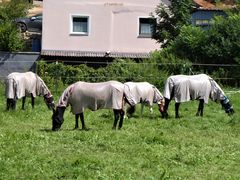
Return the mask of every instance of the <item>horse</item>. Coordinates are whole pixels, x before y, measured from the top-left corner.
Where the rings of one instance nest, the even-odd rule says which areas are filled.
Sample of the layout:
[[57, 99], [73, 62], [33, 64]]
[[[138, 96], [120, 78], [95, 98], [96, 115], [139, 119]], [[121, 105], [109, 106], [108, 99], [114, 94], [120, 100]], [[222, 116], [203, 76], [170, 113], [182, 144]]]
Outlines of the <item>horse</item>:
[[153, 103], [157, 103], [159, 108], [159, 112], [163, 112], [164, 101], [164, 97], [163, 96], [157, 88], [153, 85], [147, 82], [127, 82], [125, 83], [124, 84], [124, 92], [126, 97], [131, 105], [131, 107], [128, 112], [131, 116], [134, 113], [136, 104], [141, 103], [141, 114], [142, 116], [143, 112], [144, 105], [148, 106], [152, 115], [153, 112], [152, 108], [153, 104]]
[[179, 118], [179, 111], [180, 103], [198, 99], [199, 100], [199, 104], [196, 116], [203, 116], [204, 103], [207, 104], [209, 99], [209, 98], [216, 102], [220, 102], [222, 106], [226, 113], [230, 114], [234, 113], [233, 107], [230, 102], [228, 98], [220, 87], [212, 78], [205, 74], [201, 74], [197, 75], [176, 75], [168, 77], [165, 84], [164, 94], [165, 102], [164, 110], [162, 114], [163, 119], [168, 117], [168, 107], [171, 100], [174, 99], [175, 101], [175, 118]]
[[7, 110], [12, 109], [16, 109], [16, 104], [17, 100], [22, 98], [22, 110], [26, 109], [25, 108], [25, 101], [27, 96], [31, 96], [31, 102], [32, 108], [34, 108], [35, 102], [35, 97], [38, 96], [43, 96], [46, 104], [49, 109], [53, 109], [55, 108], [54, 101], [53, 97], [50, 91], [42, 79], [36, 74], [32, 72], [18, 73], [20, 72], [13, 72], [6, 77], [5, 84], [5, 92], [7, 101], [6, 103], [7, 107], [6, 108]]
[[67, 87], [62, 94], [59, 99], [58, 106], [57, 104], [56, 110], [53, 110], [52, 121], [52, 130], [55, 131], [59, 130], [64, 121], [64, 113], [66, 108], [70, 105], [71, 107], [71, 111], [75, 116], [75, 129], [79, 128], [78, 122], [79, 116], [81, 121], [82, 126], [82, 130], [87, 130], [84, 120], [84, 113], [83, 115], [85, 109], [89, 109], [93, 111], [100, 109], [113, 109], [114, 115], [114, 121], [112, 129], [115, 130], [119, 119], [118, 129], [122, 128], [124, 114], [123, 105], [125, 101], [124, 98], [124, 85], [117, 81], [111, 81], [96, 83], [92, 83], [79, 81]]

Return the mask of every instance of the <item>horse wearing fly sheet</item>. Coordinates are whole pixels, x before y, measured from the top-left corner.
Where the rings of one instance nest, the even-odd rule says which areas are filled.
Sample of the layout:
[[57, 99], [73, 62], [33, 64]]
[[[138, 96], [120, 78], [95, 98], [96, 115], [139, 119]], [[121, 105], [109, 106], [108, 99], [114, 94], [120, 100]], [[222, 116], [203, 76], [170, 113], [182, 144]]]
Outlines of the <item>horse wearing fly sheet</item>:
[[199, 104], [198, 109], [196, 115], [199, 116], [203, 116], [204, 103], [208, 103], [209, 98], [216, 102], [220, 102], [226, 113], [231, 114], [234, 112], [233, 108], [229, 101], [229, 100], [223, 91], [220, 87], [212, 78], [205, 74], [201, 74], [197, 75], [193, 75], [191, 76], [183, 75], [179, 75], [171, 76], [166, 80], [164, 92], [165, 104], [164, 111], [161, 115], [166, 118], [168, 117], [168, 113], [167, 112], [170, 101], [173, 99], [175, 100], [175, 117], [179, 119], [179, 109], [180, 103], [185, 102], [192, 100], [199, 99]]
[[125, 83], [124, 84], [124, 91], [126, 98], [131, 105], [132, 107], [129, 111], [128, 113], [131, 115], [135, 110], [135, 105], [139, 103], [141, 103], [141, 114], [143, 113], [143, 109], [144, 105], [147, 105], [150, 109], [151, 114], [153, 111], [152, 109], [153, 103], [157, 103], [159, 108], [159, 111], [162, 112], [163, 110], [164, 102], [164, 98], [163, 96], [157, 88], [153, 85], [147, 82], [127, 82]]
[[34, 101], [36, 96], [43, 96], [45, 102], [49, 109], [54, 109], [55, 107], [52, 94], [41, 78], [36, 74], [32, 72], [21, 73], [15, 72], [8, 75], [5, 82], [6, 87], [5, 91], [7, 100], [7, 110], [16, 108], [16, 102], [17, 100], [22, 98], [22, 109], [24, 109], [25, 102], [26, 96], [31, 96], [32, 102], [31, 100], [32, 108], [34, 108], [35, 101], [34, 103]]
[[116, 81], [112, 81], [97, 83], [93, 83], [83, 82], [79, 81], [67, 87], [62, 94], [59, 100], [56, 110], [53, 111], [52, 122], [52, 130], [54, 131], [59, 130], [65, 118], [63, 118], [65, 109], [70, 105], [71, 107], [71, 111], [75, 116], [75, 129], [79, 128], [78, 123], [79, 116], [80, 118], [83, 130], [87, 130], [86, 125], [85, 127], [84, 117], [83, 113], [85, 109], [89, 109], [93, 111], [100, 109], [113, 109], [115, 119], [113, 125], [113, 129], [116, 129], [117, 124], [119, 119], [120, 119], [119, 123], [118, 128], [121, 129], [123, 121], [124, 113], [123, 107], [124, 101], [124, 85], [121, 83]]

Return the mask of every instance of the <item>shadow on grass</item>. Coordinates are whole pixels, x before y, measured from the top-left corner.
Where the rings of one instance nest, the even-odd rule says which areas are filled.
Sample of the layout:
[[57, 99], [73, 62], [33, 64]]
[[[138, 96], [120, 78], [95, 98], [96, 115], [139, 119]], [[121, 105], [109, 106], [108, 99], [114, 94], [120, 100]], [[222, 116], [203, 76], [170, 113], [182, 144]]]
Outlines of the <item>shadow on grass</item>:
[[238, 118], [238, 117], [235, 116], [237, 115], [233, 115], [229, 116], [230, 120], [228, 122], [228, 124], [232, 125], [230, 126], [238, 125], [240, 122]]
[[76, 131], [80, 131], [85, 132], [93, 130], [90, 128], [84, 129], [80, 128], [76, 129], [75, 128], [69, 129], [61, 129], [57, 131], [54, 131], [50, 128], [45, 128], [38, 130], [41, 132], [53, 133], [57, 132], [61, 132]]

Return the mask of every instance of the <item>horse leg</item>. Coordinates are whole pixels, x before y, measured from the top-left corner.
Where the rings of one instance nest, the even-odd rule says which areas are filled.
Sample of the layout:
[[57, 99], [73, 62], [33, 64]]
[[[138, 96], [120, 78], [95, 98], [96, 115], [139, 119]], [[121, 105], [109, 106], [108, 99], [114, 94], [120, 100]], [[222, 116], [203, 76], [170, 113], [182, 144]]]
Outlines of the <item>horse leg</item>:
[[34, 99], [33, 94], [31, 94], [31, 104], [33, 109], [34, 109], [35, 101], [35, 97]]
[[25, 108], [24, 106], [25, 104], [26, 97], [25, 95], [22, 99], [22, 110], [26, 109]]
[[144, 107], [144, 105], [142, 101], [141, 106], [141, 116], [142, 118]]
[[169, 105], [171, 100], [167, 98], [165, 98], [165, 101], [164, 110], [162, 114], [162, 118], [166, 118], [167, 120], [168, 116], [168, 111], [167, 113]]
[[7, 99], [6, 106], [7, 104], [6, 109], [8, 111], [11, 105], [11, 101], [8, 97]]
[[199, 102], [198, 110], [196, 114], [196, 116], [203, 116], [204, 102], [204, 100], [202, 99], [200, 99]]
[[119, 110], [118, 114], [119, 113], [120, 114], [120, 118], [119, 125], [118, 129], [121, 129], [122, 127], [124, 117], [124, 113], [125, 114], [123, 110]]
[[16, 99], [12, 99], [11, 102], [11, 107], [14, 111], [16, 109], [16, 105], [17, 101]]
[[79, 127], [78, 121], [79, 117], [79, 114], [76, 114], [75, 117], [75, 128], [73, 129], [78, 129]]
[[83, 113], [80, 113], [80, 118], [82, 126], [82, 129], [88, 131], [86, 130], [90, 130], [85, 126], [84, 115]]
[[119, 114], [117, 109], [116, 111], [115, 109], [113, 110], [114, 114], [114, 121], [112, 129], [115, 130], [116, 130], [117, 123], [119, 118]]
[[[124, 102], [124, 106], [123, 107], [125, 113], [127, 109], [126, 105], [126, 102]], [[125, 120], [126, 119], [128, 118], [126, 114], [127, 114], [127, 112], [124, 116]]]
[[180, 103], [175, 103], [175, 118], [180, 118], [179, 113], [179, 109]]
[[153, 109], [151, 105], [150, 109], [150, 113], [153, 114]]

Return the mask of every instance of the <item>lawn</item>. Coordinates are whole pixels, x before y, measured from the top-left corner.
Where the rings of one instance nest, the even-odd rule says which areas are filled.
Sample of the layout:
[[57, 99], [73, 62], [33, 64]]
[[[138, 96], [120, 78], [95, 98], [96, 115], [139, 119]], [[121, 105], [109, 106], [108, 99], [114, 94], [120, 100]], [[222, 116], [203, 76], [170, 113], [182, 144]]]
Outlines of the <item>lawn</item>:
[[[35, 109], [31, 109], [30, 99], [27, 99], [26, 110], [20, 111], [21, 101], [18, 101], [17, 111], [5, 112], [5, 99], [3, 90], [0, 91], [0, 179], [240, 179], [240, 118], [239, 114], [240, 110], [240, 93], [232, 93], [228, 95], [234, 106], [236, 113], [230, 117], [222, 110], [220, 104], [212, 102], [205, 106], [204, 113], [204, 117], [194, 117], [199, 103], [195, 101], [184, 103], [180, 106], [180, 112], [181, 118], [177, 120], [174, 117], [174, 104], [172, 101], [169, 111], [171, 117], [167, 120], [161, 119], [155, 105], [153, 115], [150, 114], [148, 108], [144, 108], [144, 115], [140, 115], [140, 107], [137, 107], [137, 111], [132, 118], [124, 120], [123, 126], [122, 130], [115, 131], [111, 129], [113, 122], [113, 113], [111, 110], [87, 111], [85, 113], [86, 125], [91, 129], [89, 131], [73, 130], [75, 121], [73, 116], [68, 109], [65, 114], [65, 121], [60, 131], [56, 132], [51, 132], [51, 118], [52, 112], [48, 110], [41, 97], [37, 97]], [[54, 97], [57, 100], [59, 96]]]

